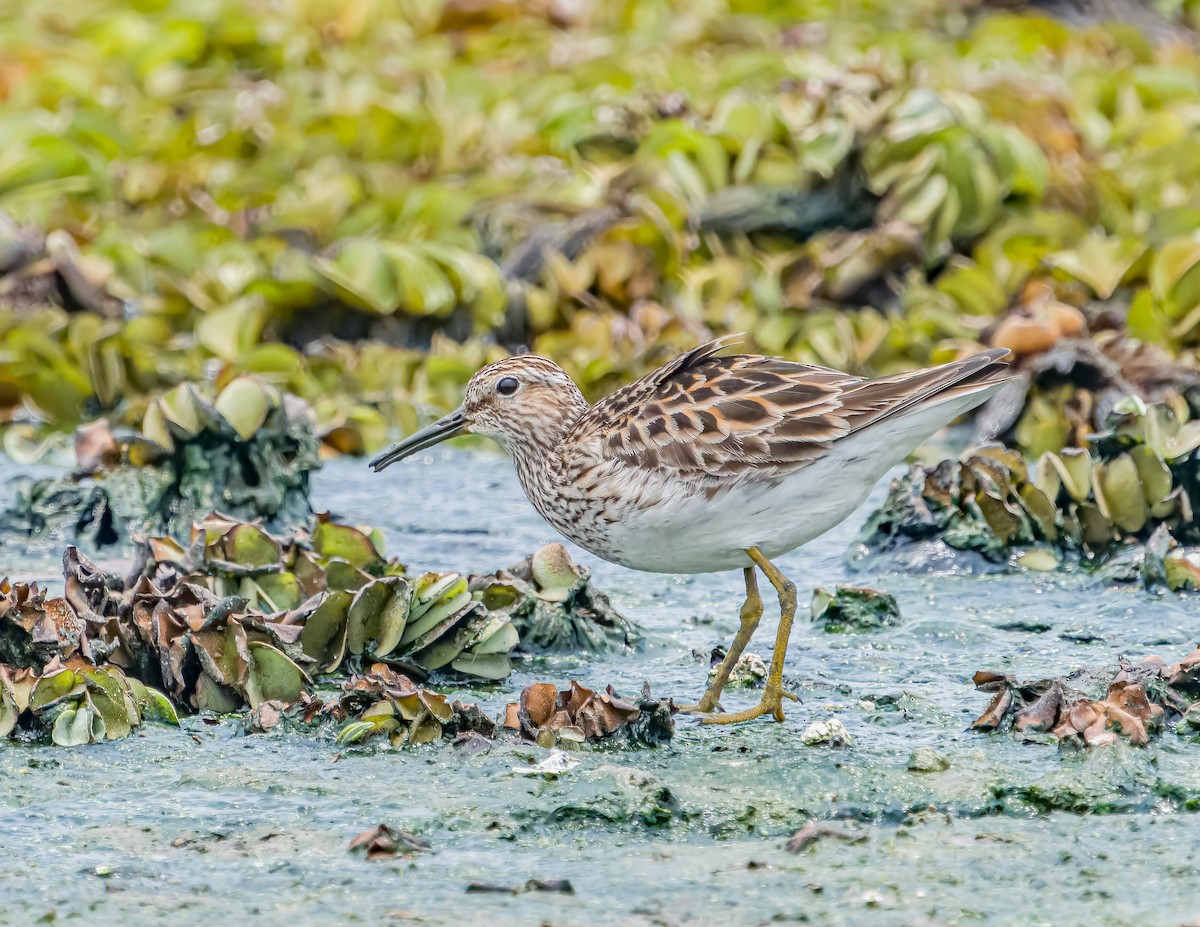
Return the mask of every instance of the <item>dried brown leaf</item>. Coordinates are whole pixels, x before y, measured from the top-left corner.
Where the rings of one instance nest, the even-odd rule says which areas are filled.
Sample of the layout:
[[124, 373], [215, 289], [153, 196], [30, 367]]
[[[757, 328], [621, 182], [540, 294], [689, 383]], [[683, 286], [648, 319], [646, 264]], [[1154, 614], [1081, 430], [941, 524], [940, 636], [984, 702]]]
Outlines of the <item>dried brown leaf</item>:
[[1010, 689], [1004, 688], [996, 693], [992, 700], [981, 716], [971, 723], [970, 729], [980, 731], [994, 731], [1000, 728], [1013, 702], [1013, 697]]
[[1054, 727], [1058, 720], [1063, 700], [1063, 692], [1061, 684], [1056, 679], [1050, 686], [1037, 700], [1018, 711], [1014, 718], [1014, 728], [1020, 732], [1044, 732]]
[[867, 840], [867, 833], [843, 830], [811, 821], [806, 824], [791, 837], [786, 845], [786, 850], [791, 853], [798, 854], [803, 852], [810, 848], [822, 839], [834, 839], [849, 843], [860, 843]]
[[75, 450], [78, 467], [82, 470], [88, 471], [114, 466], [121, 461], [121, 447], [113, 436], [108, 420], [99, 419], [93, 422], [79, 426], [75, 433]]
[[520, 697], [520, 708], [534, 728], [544, 727], [551, 719], [555, 711], [559, 696], [558, 690], [554, 685], [546, 683], [535, 683], [524, 688]]
[[350, 851], [363, 850], [368, 860], [394, 857], [398, 855], [410, 856], [418, 852], [425, 852], [431, 849], [429, 842], [420, 837], [405, 831], [395, 830], [385, 824], [380, 824], [359, 834], [351, 840], [349, 847]]
[[976, 688], [982, 691], [996, 691], [1005, 686], [1011, 681], [1011, 677], [997, 672], [980, 670], [975, 673], [972, 680]]

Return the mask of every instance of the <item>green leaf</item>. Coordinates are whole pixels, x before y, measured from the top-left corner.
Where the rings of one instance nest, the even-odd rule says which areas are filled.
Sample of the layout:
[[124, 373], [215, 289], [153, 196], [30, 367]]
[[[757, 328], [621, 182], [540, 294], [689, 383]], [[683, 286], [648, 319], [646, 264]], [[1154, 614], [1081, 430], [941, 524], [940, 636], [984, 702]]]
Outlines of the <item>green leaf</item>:
[[310, 680], [300, 667], [278, 649], [261, 642], [251, 641], [249, 645], [250, 661], [245, 689], [247, 701], [251, 708], [258, 708], [264, 701], [277, 700], [286, 703], [297, 701]]
[[280, 612], [296, 608], [303, 601], [304, 596], [297, 578], [292, 572], [280, 571], [282, 572], [263, 573], [250, 580], [253, 584], [262, 608], [269, 612]]
[[230, 561], [240, 566], [249, 568], [278, 567], [281, 555], [279, 545], [261, 529], [251, 524], [238, 524], [221, 538], [220, 547]]
[[1126, 320], [1126, 324], [1129, 335], [1134, 338], [1159, 344], [1164, 344], [1168, 342], [1171, 329], [1170, 320], [1148, 288], [1141, 288], [1133, 297]]
[[515, 648], [520, 642], [519, 633], [511, 622], [507, 621], [488, 636], [470, 648], [471, 652], [478, 655], [499, 654], [507, 654]]
[[30, 707], [34, 712], [39, 712], [69, 697], [77, 696], [83, 693], [86, 682], [71, 669], [64, 669], [57, 672], [41, 676], [35, 686], [30, 701]]
[[1129, 453], [1136, 467], [1140, 483], [1146, 503], [1151, 506], [1161, 503], [1170, 495], [1172, 488], [1172, 476], [1170, 470], [1165, 463], [1151, 447], [1142, 444], [1132, 447]]
[[358, 590], [349, 608], [347, 619], [348, 624], [346, 646], [350, 653], [356, 655], [363, 653], [369, 640], [373, 641], [378, 633], [379, 619], [392, 594], [397, 578], [376, 579]]
[[8, 674], [8, 670], [0, 665], [0, 738], [6, 738], [16, 726], [22, 707], [18, 703], [17, 696]]
[[385, 314], [394, 312], [400, 303], [400, 289], [395, 262], [391, 259], [379, 242], [365, 239], [353, 239], [343, 244], [336, 260], [313, 258], [313, 267], [326, 282], [334, 293], [351, 305]]
[[506, 654], [491, 653], [467, 652], [459, 655], [450, 664], [451, 668], [461, 673], [489, 680], [503, 680], [512, 672], [512, 661]]
[[457, 303], [455, 292], [448, 279], [434, 262], [418, 248], [391, 242], [385, 242], [383, 248], [393, 261], [402, 304], [408, 312], [417, 315], [447, 316]]
[[1105, 299], [1110, 297], [1130, 269], [1146, 250], [1146, 243], [1141, 240], [1106, 236], [1095, 231], [1082, 240], [1074, 249], [1057, 252], [1048, 256], [1046, 260], [1048, 264], [1087, 284], [1098, 298]]
[[1064, 448], [1059, 454], [1047, 453], [1044, 457], [1054, 468], [1059, 478], [1071, 496], [1078, 502], [1086, 501], [1091, 493], [1092, 477], [1091, 457], [1086, 450], [1079, 448]]
[[933, 175], [918, 187], [916, 191], [906, 198], [895, 211], [894, 216], [897, 220], [907, 222], [922, 230], [928, 227], [936, 213], [946, 201], [949, 189], [949, 181], [943, 175]]
[[384, 561], [371, 540], [362, 532], [355, 528], [326, 521], [318, 524], [313, 535], [313, 548], [322, 557], [344, 560], [359, 569], [376, 570], [384, 567]]
[[67, 707], [60, 711], [53, 724], [51, 734], [53, 743], [67, 747], [87, 744], [93, 741], [93, 727], [94, 715], [91, 709], [85, 705], [77, 707]]
[[[1165, 243], [1159, 250], [1151, 264], [1149, 279], [1152, 291], [1159, 302], [1165, 302], [1172, 297], [1174, 289], [1179, 283], [1200, 261], [1200, 233], [1186, 237], [1174, 239]], [[1191, 309], [1190, 304], [1183, 309]]]
[[138, 680], [130, 678], [128, 682], [142, 718], [160, 721], [178, 727], [179, 719], [174, 707], [168, 698], [161, 692], [154, 688], [146, 686]]
[[217, 411], [234, 429], [243, 440], [250, 441], [263, 425], [274, 402], [272, 392], [265, 384], [251, 377], [237, 377], [228, 383], [217, 397], [214, 404]]
[[817, 173], [826, 178], [830, 178], [852, 152], [856, 138], [854, 128], [845, 120], [838, 118], [831, 118], [818, 123], [801, 134], [797, 143], [797, 158], [804, 167]]
[[250, 351], [258, 342], [268, 317], [268, 308], [257, 300], [243, 299], [222, 308], [209, 311], [201, 319], [196, 327], [196, 337], [200, 344], [217, 357], [228, 362], [236, 362], [240, 356]]
[[1145, 526], [1149, 513], [1136, 465], [1128, 454], [1122, 454], [1107, 463], [1098, 463], [1093, 469], [1093, 480], [1096, 500], [1102, 514], [1125, 532], [1136, 533]]
[[375, 658], [387, 657], [399, 644], [407, 624], [411, 599], [411, 587], [407, 580], [401, 577], [388, 577], [360, 590], [349, 611], [349, 628], [347, 634], [347, 648], [357, 654], [366, 649]]
[[367, 721], [352, 721], [347, 722], [338, 733], [335, 743], [340, 744], [351, 744], [359, 742], [375, 732], [378, 728], [375, 723]]
[[325, 594], [319, 605], [308, 615], [300, 636], [300, 644], [305, 654], [317, 661], [320, 672], [332, 672], [339, 666], [345, 652], [347, 628], [347, 613], [353, 598], [352, 593], [342, 590], [335, 590]]

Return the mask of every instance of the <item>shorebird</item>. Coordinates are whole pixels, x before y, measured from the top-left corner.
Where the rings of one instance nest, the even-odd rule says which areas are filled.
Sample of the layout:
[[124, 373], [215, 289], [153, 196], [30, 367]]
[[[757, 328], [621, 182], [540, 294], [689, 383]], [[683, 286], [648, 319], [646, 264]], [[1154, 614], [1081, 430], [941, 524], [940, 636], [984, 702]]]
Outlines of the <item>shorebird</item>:
[[[782, 722], [784, 698], [797, 698], [783, 688], [784, 659], [797, 604], [796, 587], [772, 560], [820, 536], [856, 510], [879, 479], [933, 433], [986, 400], [1007, 379], [1006, 349], [991, 350], [943, 365], [875, 379], [761, 355], [720, 355], [729, 339], [719, 339], [697, 347], [592, 405], [560, 366], [536, 354], [509, 357], [480, 369], [469, 381], [462, 406], [376, 457], [369, 465], [376, 471], [465, 431], [495, 439], [513, 459], [524, 492], [537, 511], [565, 537], [599, 557], [641, 571], [686, 574], [742, 569], [746, 590], [739, 631], [700, 702], [687, 709], [705, 714], [707, 723], [732, 723], [768, 715]], [[741, 712], [715, 713], [724, 686], [765, 611], [754, 570], [761, 570], [778, 594], [780, 621], [769, 672], [760, 704]]]

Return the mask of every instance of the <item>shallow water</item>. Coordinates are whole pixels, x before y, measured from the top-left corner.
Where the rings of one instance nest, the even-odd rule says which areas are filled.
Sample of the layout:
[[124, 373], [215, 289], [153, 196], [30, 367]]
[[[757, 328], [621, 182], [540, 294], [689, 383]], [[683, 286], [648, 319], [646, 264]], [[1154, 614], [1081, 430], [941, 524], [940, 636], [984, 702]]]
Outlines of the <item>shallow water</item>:
[[[843, 557], [867, 507], [837, 530], [779, 562], [801, 587], [850, 580], [888, 589], [901, 603], [902, 626], [871, 634], [828, 635], [799, 616], [786, 671], [803, 699], [784, 722], [711, 729], [681, 717], [671, 748], [638, 750], [589, 749], [571, 754], [579, 765], [552, 781], [512, 771], [544, 759], [544, 750], [508, 746], [467, 758], [447, 746], [404, 751], [343, 750], [327, 740], [288, 734], [240, 737], [234, 726], [187, 721], [183, 732], [154, 726], [127, 740], [83, 749], [0, 746], [1, 924], [29, 924], [48, 914], [89, 924], [200, 923], [326, 924], [391, 922], [585, 925], [802, 922], [821, 924], [1184, 924], [1200, 909], [1200, 816], [1200, 746], [1169, 733], [1145, 750], [1119, 745], [1079, 755], [965, 730], [989, 700], [970, 686], [976, 668], [1004, 669], [1029, 678], [1156, 652], [1169, 661], [1188, 653], [1199, 636], [1193, 600], [1094, 586], [1083, 576], [939, 576], [848, 572]], [[358, 461], [336, 461], [317, 476], [314, 502], [353, 521], [377, 524], [410, 569], [491, 570], [514, 562], [554, 536], [525, 503], [508, 462], [496, 455], [439, 452], [375, 477]], [[733, 637], [742, 593], [739, 574], [677, 577], [633, 573], [573, 550], [617, 606], [648, 633], [645, 652], [584, 662], [565, 658], [525, 668], [499, 687], [456, 692], [498, 711], [526, 682], [570, 680], [632, 694], [648, 679], [656, 694], [694, 700], [703, 689], [702, 655]], [[382, 821], [425, 837], [434, 850], [410, 860], [372, 863], [346, 852], [350, 837]], [[825, 820], [857, 841], [828, 838], [797, 857], [783, 851], [786, 837], [810, 819]], [[801, 735], [808, 722], [837, 716], [855, 740], [845, 749], [803, 746]], [[517, 886], [533, 879], [569, 879], [576, 893], [466, 894], [470, 882]], [[57, 554], [21, 556], [5, 546], [6, 573], [56, 577]], [[917, 746], [933, 747], [951, 762], [943, 773], [908, 772], [908, 755]], [[774, 631], [770, 604], [753, 650], [768, 658]], [[729, 690], [726, 708], [752, 704], [758, 694]], [[1039, 632], [1003, 629], [1020, 623], [1048, 628]]]

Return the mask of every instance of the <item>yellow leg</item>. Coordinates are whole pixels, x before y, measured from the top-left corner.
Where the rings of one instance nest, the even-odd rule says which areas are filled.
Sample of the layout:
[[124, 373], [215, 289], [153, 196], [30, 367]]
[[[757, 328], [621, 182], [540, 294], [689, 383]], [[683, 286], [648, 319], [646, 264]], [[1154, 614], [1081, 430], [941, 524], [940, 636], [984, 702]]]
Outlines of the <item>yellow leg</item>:
[[760, 703], [755, 707], [739, 712], [712, 715], [703, 719], [703, 723], [720, 724], [730, 724], [754, 719], [769, 713], [776, 721], [784, 721], [782, 702], [783, 698], [798, 700], [794, 694], [783, 690], [783, 669], [786, 652], [797, 604], [796, 588], [757, 547], [750, 547], [746, 552], [767, 577], [777, 591], [780, 605], [780, 621], [766, 686]]
[[738, 661], [758, 626], [764, 610], [763, 601], [760, 594], [754, 567], [746, 567], [744, 573], [747, 596], [740, 613], [740, 628], [732, 643], [713, 680], [697, 705], [681, 707], [682, 711], [705, 713], [711, 712], [717, 707], [721, 693]]

